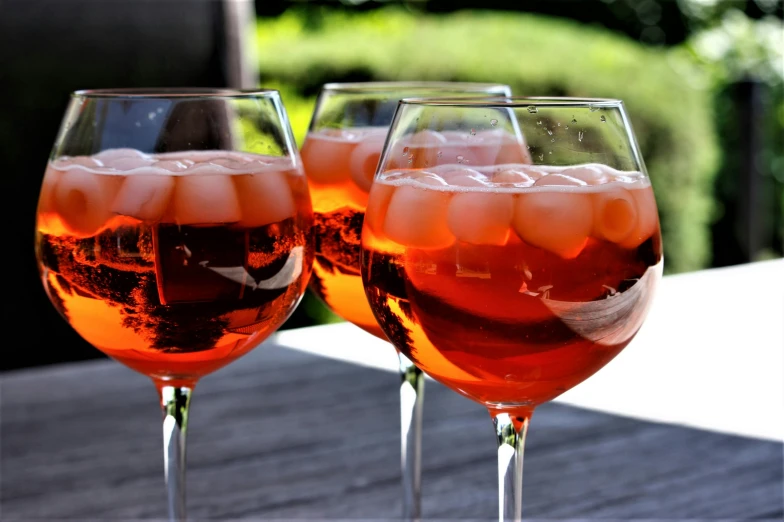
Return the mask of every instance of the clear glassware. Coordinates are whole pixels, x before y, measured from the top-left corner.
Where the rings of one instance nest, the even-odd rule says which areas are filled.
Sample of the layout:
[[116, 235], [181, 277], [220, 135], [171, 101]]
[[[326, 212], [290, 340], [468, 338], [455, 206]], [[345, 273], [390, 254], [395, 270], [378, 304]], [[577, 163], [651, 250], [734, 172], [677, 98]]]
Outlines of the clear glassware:
[[488, 409], [498, 436], [499, 521], [521, 520], [523, 454], [526, 431], [534, 409], [590, 377], [626, 347], [642, 325], [662, 273], [663, 258], [656, 200], [623, 103], [617, 99], [520, 98], [402, 100], [392, 123], [367, 204], [361, 240], [361, 273], [367, 299], [379, 325], [395, 347], [431, 377]]
[[[508, 96], [512, 93], [507, 85], [458, 82], [362, 82], [358, 83], [330, 83], [322, 87], [302, 150], [302, 156], [314, 206], [316, 251], [311, 288], [332, 311], [342, 318], [386, 341], [386, 336], [377, 324], [367, 303], [360, 277], [359, 257], [361, 226], [371, 184], [387, 133], [399, 100], [404, 97], [421, 96]], [[403, 493], [403, 517], [407, 520], [418, 520], [420, 511], [420, 448], [424, 377], [419, 369], [402, 353], [398, 352], [401, 380], [400, 396], [401, 412], [401, 458]]]
[[274, 332], [294, 310], [306, 289], [312, 266], [312, 208], [301, 162], [280, 97], [275, 90], [242, 91], [213, 89], [120, 89], [78, 91], [72, 94], [42, 182], [37, 211], [35, 250], [42, 282], [53, 305], [83, 339], [112, 358], [151, 378], [159, 393], [163, 412], [164, 464], [170, 520], [185, 520], [185, 442], [191, 394], [198, 380], [252, 350]]

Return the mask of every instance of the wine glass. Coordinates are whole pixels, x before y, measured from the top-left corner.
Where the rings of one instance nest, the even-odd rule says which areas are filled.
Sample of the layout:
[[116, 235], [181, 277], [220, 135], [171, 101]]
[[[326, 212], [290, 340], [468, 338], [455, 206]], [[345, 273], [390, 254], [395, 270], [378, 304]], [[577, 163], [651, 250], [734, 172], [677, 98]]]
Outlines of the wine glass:
[[312, 266], [312, 208], [298, 153], [278, 91], [271, 90], [243, 91], [212, 89], [119, 89], [78, 91], [72, 94], [43, 179], [37, 211], [35, 249], [41, 280], [53, 305], [83, 339], [115, 360], [151, 378], [158, 391], [163, 412], [164, 462], [170, 520], [185, 520], [185, 440], [191, 392], [199, 379], [252, 350], [274, 332], [294, 310], [306, 289]]
[[[361, 227], [372, 181], [392, 117], [401, 98], [419, 96], [510, 96], [512, 91], [506, 85], [460, 82], [405, 82], [388, 82], [330, 83], [323, 86], [319, 94], [308, 132], [302, 147], [302, 158], [314, 205], [316, 253], [310, 288], [337, 315], [385, 341], [387, 337], [379, 327], [367, 303], [360, 277], [359, 257]], [[407, 520], [418, 520], [420, 509], [420, 442], [424, 378], [420, 370], [403, 354], [399, 352], [401, 421], [401, 459], [403, 490], [403, 517]]]
[[[489, 409], [498, 436], [499, 520], [521, 520], [523, 452], [526, 431], [534, 409], [583, 381], [603, 367], [631, 341], [644, 321], [662, 272], [663, 258], [656, 202], [624, 105], [620, 100], [518, 97], [478, 99], [405, 99], [398, 106], [368, 200], [361, 240], [361, 275], [371, 310], [392, 343], [432, 378]], [[453, 149], [444, 145], [461, 138], [463, 146]]]

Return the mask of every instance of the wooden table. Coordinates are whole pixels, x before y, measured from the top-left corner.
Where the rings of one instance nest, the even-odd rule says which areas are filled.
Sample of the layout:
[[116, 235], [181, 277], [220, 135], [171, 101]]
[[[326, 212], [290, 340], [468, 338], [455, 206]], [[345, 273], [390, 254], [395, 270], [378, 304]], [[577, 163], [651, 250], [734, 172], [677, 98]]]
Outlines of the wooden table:
[[[199, 383], [190, 411], [188, 502], [192, 520], [395, 520], [400, 512], [398, 377], [363, 360], [337, 360], [274, 343], [294, 345], [313, 331], [289, 331]], [[575, 407], [564, 401], [539, 407], [533, 418], [527, 443], [524, 513], [525, 519], [700, 520], [783, 520], [783, 447], [777, 422], [755, 424], [758, 435], [742, 435], [715, 425], [699, 428], [672, 421], [655, 421], [648, 405], [635, 415], [614, 414], [599, 393], [598, 404]], [[103, 521], [163, 519], [166, 511], [163, 477], [160, 416], [152, 384], [145, 378], [112, 361], [94, 361], [4, 373], [0, 385], [0, 521], [60, 520]], [[495, 437], [488, 414], [481, 407], [429, 380], [426, 393], [423, 463], [423, 508], [425, 520], [491, 520], [496, 517], [497, 496]], [[763, 409], [777, 405], [778, 398], [759, 397], [746, 405], [758, 416], [780, 416], [782, 412]], [[337, 340], [329, 334], [344, 326], [336, 325], [318, 331], [323, 345]], [[744, 371], [734, 383], [736, 394], [744, 395], [743, 383], [755, 377]], [[638, 398], [645, 405], [655, 402], [656, 389]], [[694, 379], [692, 386], [715, 386], [711, 378]], [[616, 383], [604, 369], [592, 379]], [[645, 353], [642, 344], [629, 346], [628, 351]], [[609, 365], [630, 368], [620, 358]], [[619, 393], [640, 393], [634, 388]], [[651, 376], [638, 377], [647, 384]]]

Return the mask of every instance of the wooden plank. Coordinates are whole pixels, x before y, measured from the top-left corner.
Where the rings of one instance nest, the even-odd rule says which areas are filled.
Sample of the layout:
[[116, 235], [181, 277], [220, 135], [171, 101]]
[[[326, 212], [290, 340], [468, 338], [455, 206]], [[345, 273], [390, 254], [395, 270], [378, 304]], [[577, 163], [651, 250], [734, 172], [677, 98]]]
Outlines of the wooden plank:
[[[396, 520], [400, 509], [397, 375], [282, 348], [269, 343], [201, 382], [192, 403], [189, 439], [188, 505], [192, 519], [249, 520]], [[782, 519], [782, 444], [619, 417], [552, 403], [538, 409], [531, 424], [526, 459], [525, 514], [526, 518], [681, 519]], [[0, 385], [0, 519], [5, 520], [115, 520], [163, 518], [166, 512], [161, 461], [160, 420], [154, 389], [149, 380], [111, 361], [96, 361], [4, 373]], [[426, 393], [423, 468], [423, 509], [426, 520], [490, 520], [497, 514], [495, 440], [490, 420], [483, 408], [430, 381]]]

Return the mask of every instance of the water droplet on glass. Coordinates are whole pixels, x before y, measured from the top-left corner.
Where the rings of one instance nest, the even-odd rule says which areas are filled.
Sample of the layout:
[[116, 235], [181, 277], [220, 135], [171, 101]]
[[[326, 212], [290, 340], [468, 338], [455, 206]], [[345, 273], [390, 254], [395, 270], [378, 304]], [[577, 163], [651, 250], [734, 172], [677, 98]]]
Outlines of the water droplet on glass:
[[572, 118], [571, 123], [577, 123], [577, 121], [573, 116], [573, 120]]
[[569, 128], [569, 126], [565, 126], [565, 129], [568, 130]]
[[490, 121], [490, 125], [493, 127], [494, 127], [498, 124], [498, 120], [497, 119], [493, 119]]
[[552, 151], [550, 151], [547, 153], [551, 155], [552, 153]]
[[547, 130], [548, 135], [551, 135], [551, 137], [553, 133], [552, 130], [548, 129]]
[[160, 114], [163, 112], [163, 108], [159, 107], [160, 108], [157, 108], [156, 112]]
[[409, 158], [407, 162], [409, 165], [413, 163], [413, 159], [411, 158]]
[[539, 161], [543, 161], [544, 155], [543, 153], [539, 155]]
[[592, 105], [590, 106], [589, 107], [590, 112], [594, 112], [598, 110], [598, 107]]
[[440, 158], [441, 158], [443, 153], [441, 152], [443, 151], [438, 151], [437, 153], [437, 157]]
[[553, 138], [552, 137], [551, 142], [555, 142], [555, 138]]
[[578, 134], [578, 141], [580, 141], [580, 143], [583, 139], [584, 133], [583, 131], [579, 131]]
[[528, 106], [527, 111], [528, 109], [528, 112], [533, 114], [538, 112], [538, 108], [535, 106]]
[[600, 118], [601, 123], [602, 122], [606, 122], [606, 118], [603, 114]]
[[409, 149], [409, 147], [404, 147], [402, 153], [403, 151], [403, 155], [406, 155], [408, 153]]
[[462, 164], [464, 160], [464, 156], [458, 154], [457, 159], [458, 164]]
[[540, 121], [537, 121], [537, 125], [542, 125], [543, 121], [542, 123], [542, 120], [538, 120]]
[[149, 112], [148, 115], [148, 119], [152, 120], [156, 117], [156, 113], [154, 112]]
[[477, 135], [476, 134], [475, 128], [474, 130], [473, 127], [470, 131], [470, 134], [473, 136]]
[[137, 121], [136, 123], [135, 121], [135, 126], [137, 127], [141, 127], [141, 122]]
[[560, 121], [559, 123], [558, 121], [557, 126], [560, 127], [561, 125]]

